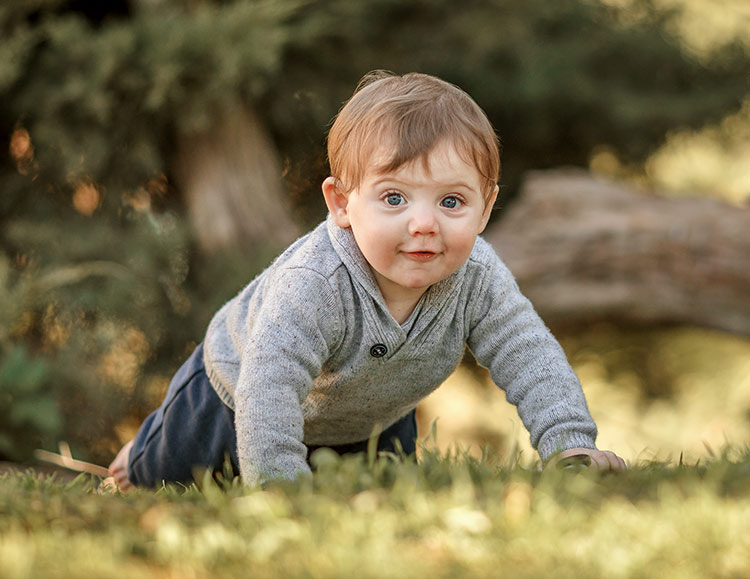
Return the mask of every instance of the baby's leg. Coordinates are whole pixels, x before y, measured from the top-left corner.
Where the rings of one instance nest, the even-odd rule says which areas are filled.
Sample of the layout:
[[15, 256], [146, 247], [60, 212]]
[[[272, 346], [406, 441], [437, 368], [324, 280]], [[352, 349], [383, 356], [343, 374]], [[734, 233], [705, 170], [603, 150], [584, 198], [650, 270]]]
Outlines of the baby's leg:
[[[377, 450], [378, 452], [382, 451], [396, 453], [396, 440], [398, 440], [401, 448], [405, 455], [413, 455], [416, 451], [417, 430], [416, 417], [416, 411], [414, 409], [381, 433], [378, 439]], [[341, 455], [361, 453], [367, 453], [369, 445], [369, 440], [341, 445], [334, 445], [326, 447]], [[308, 462], [313, 452], [322, 447], [308, 445]]]
[[210, 384], [203, 365], [202, 344], [193, 353], [177, 372], [170, 383], [166, 396], [160, 407], [145, 419], [134, 439], [131, 448], [123, 449], [126, 476], [131, 484], [140, 487], [156, 487], [165, 482], [189, 484], [193, 481], [196, 470], [221, 470], [228, 454], [234, 472], [238, 473], [236, 452], [236, 436], [234, 428], [234, 413], [223, 403]]
[[128, 466], [130, 451], [133, 444], [132, 440], [125, 444], [109, 466], [109, 474], [114, 480], [121, 491], [127, 491], [134, 488], [128, 476]]

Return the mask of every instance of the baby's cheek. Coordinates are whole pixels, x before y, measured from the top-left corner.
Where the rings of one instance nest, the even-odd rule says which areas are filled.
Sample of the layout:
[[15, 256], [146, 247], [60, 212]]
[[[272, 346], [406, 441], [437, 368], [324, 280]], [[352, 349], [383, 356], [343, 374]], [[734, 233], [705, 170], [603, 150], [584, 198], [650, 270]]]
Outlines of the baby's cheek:
[[457, 236], [453, 244], [452, 250], [457, 260], [462, 263], [467, 260], [470, 255], [476, 241], [477, 237], [476, 235], [465, 235], [461, 236]]

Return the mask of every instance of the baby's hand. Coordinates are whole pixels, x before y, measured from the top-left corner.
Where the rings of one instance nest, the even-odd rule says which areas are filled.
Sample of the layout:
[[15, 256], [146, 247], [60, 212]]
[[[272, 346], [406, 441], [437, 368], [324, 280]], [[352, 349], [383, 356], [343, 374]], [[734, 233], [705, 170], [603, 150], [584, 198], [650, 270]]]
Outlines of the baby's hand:
[[547, 463], [546, 468], [553, 466], [560, 468], [576, 467], [577, 466], [593, 468], [604, 471], [615, 471], [628, 469], [623, 459], [619, 457], [611, 451], [604, 451], [581, 448], [574, 448], [559, 453], [551, 458]]

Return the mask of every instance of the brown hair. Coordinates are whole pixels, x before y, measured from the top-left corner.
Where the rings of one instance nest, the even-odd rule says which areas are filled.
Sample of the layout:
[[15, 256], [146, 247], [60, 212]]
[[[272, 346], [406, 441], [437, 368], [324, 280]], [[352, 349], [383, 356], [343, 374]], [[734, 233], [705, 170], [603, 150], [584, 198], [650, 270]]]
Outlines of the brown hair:
[[362, 78], [353, 95], [338, 113], [328, 135], [328, 157], [332, 176], [342, 182], [347, 192], [359, 186], [376, 150], [384, 143], [392, 143], [393, 155], [376, 169], [387, 173], [419, 158], [425, 162], [430, 151], [443, 139], [449, 139], [464, 160], [476, 168], [484, 180], [482, 191], [486, 201], [494, 190], [500, 174], [499, 146], [496, 134], [485, 114], [469, 95], [456, 86], [433, 76], [413, 72], [401, 76], [385, 71], [373, 71]]

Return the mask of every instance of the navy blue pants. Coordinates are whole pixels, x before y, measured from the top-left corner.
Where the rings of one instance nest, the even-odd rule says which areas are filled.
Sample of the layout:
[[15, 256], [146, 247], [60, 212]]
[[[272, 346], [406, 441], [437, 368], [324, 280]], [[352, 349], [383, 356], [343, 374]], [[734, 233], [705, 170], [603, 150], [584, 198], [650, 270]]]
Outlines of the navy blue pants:
[[[223, 403], [211, 386], [203, 364], [203, 347], [201, 343], [174, 376], [164, 400], [159, 408], [146, 418], [135, 438], [130, 452], [128, 469], [130, 481], [137, 486], [154, 487], [163, 482], [191, 483], [197, 470], [209, 469], [215, 472], [224, 471], [226, 466], [231, 466], [232, 475], [239, 475], [234, 412]], [[396, 438], [407, 455], [416, 451], [416, 427], [415, 410], [381, 433], [378, 442], [378, 450], [394, 452]], [[368, 440], [360, 442], [329, 447], [340, 455], [367, 451]], [[319, 447], [308, 446], [308, 458]]]

